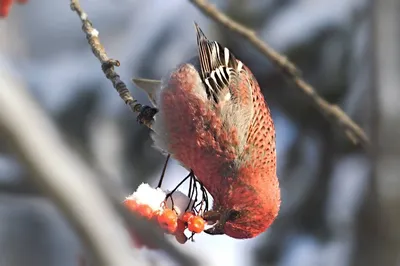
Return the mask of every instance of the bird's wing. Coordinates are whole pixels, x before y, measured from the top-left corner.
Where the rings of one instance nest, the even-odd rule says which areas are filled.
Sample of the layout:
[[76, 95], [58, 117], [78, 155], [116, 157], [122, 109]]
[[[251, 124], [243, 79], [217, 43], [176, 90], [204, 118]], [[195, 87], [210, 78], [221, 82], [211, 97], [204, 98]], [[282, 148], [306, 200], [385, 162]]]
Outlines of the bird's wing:
[[161, 86], [161, 82], [160, 80], [156, 80], [139, 78], [133, 78], [132, 81], [135, 85], [143, 90], [147, 93], [150, 100], [154, 106], [155, 108], [157, 105], [156, 98], [156, 94], [158, 90], [159, 90]]
[[253, 93], [254, 87], [259, 85], [253, 83], [252, 75], [242, 62], [236, 58], [230, 50], [215, 41], [208, 40], [203, 32], [195, 22], [195, 26], [197, 33], [198, 54], [200, 67], [200, 74], [209, 99], [217, 104], [224, 122], [224, 126], [227, 130], [236, 129], [238, 133], [238, 154], [244, 150], [250, 126], [253, 119], [254, 112]]
[[197, 24], [195, 22], [195, 26], [197, 34], [198, 53], [200, 66], [200, 75], [205, 87], [208, 97], [218, 103], [225, 100], [230, 99], [230, 88], [236, 86], [238, 79], [240, 70], [242, 69], [243, 64], [235, 58], [235, 57], [226, 47], [222, 47], [218, 42], [209, 40]]

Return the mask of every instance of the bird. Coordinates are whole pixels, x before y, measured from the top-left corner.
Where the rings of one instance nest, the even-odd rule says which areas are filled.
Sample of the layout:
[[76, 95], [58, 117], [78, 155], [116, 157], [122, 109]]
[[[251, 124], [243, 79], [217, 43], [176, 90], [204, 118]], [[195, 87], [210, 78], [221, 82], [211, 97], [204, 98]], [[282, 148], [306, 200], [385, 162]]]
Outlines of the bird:
[[281, 197], [276, 168], [276, 133], [270, 110], [261, 92], [259, 84], [249, 68], [228, 49], [216, 41], [209, 40], [196, 22], [194, 22], [197, 39], [197, 55], [173, 68], [159, 80], [137, 78], [132, 81], [147, 93], [153, 107], [146, 106], [137, 118], [142, 121], [151, 122], [151, 136], [157, 149], [169, 154], [187, 169], [191, 169], [213, 198], [213, 207], [205, 216], [216, 221], [216, 225], [205, 231], [211, 235], [225, 235], [237, 239], [247, 239], [255, 237], [266, 231], [276, 219], [280, 209]]

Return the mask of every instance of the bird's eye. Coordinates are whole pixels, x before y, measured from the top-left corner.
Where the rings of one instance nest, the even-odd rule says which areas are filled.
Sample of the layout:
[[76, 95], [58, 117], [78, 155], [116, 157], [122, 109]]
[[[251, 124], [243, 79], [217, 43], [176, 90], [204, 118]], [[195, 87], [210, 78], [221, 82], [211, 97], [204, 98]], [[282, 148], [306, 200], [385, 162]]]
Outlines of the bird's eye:
[[228, 215], [228, 219], [226, 220], [233, 221], [240, 217], [240, 212], [236, 210], [230, 210]]

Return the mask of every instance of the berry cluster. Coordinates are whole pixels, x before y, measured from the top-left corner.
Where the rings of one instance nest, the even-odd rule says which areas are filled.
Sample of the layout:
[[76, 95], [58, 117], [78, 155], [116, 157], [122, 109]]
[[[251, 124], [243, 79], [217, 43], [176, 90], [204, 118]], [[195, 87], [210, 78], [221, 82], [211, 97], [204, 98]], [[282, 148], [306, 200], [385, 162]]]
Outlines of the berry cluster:
[[[7, 17], [11, 8], [13, 1], [14, 0], [0, 0], [0, 18], [3, 17]], [[17, 0], [18, 3], [23, 4], [27, 2], [27, 0]]]
[[174, 210], [169, 208], [165, 208], [161, 211], [157, 210], [156, 211], [152, 210], [150, 206], [146, 204], [137, 204], [134, 200], [130, 199], [126, 199], [124, 203], [126, 207], [130, 210], [135, 212], [147, 219], [156, 221], [162, 229], [164, 229], [166, 233], [173, 234], [179, 243], [184, 244], [188, 239], [184, 233], [185, 230], [187, 229], [194, 234], [202, 232], [205, 228], [206, 223], [202, 217], [196, 215], [192, 212], [185, 212], [182, 217], [179, 217], [177, 212]]
[[[137, 191], [125, 199], [124, 204], [129, 210], [134, 212], [147, 219], [155, 222], [168, 234], [174, 235], [177, 242], [184, 244], [188, 239], [193, 238], [194, 234], [199, 234], [205, 229], [207, 225], [205, 220], [201, 217], [200, 213], [193, 208], [194, 202], [189, 199], [186, 195], [179, 191], [175, 191], [171, 194], [165, 192], [159, 188], [154, 189], [147, 184], [142, 184], [138, 187]], [[185, 234], [186, 229], [191, 233], [191, 237], [188, 238]], [[140, 246], [144, 246], [136, 239], [137, 245]]]

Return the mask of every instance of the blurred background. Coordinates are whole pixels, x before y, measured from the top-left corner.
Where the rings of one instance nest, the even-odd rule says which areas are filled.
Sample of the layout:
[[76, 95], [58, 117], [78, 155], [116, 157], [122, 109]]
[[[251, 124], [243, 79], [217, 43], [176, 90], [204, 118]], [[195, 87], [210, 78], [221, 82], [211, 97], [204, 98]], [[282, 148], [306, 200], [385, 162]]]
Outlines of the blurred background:
[[[200, 25], [208, 37], [225, 45], [252, 70], [258, 80], [275, 119], [279, 175], [282, 192], [282, 208], [279, 218], [267, 232], [252, 240], [237, 240], [222, 236], [199, 235], [194, 242], [179, 247], [196, 253], [208, 261], [208, 265], [274, 265], [278, 266], [349, 265], [400, 265], [400, 186], [399, 182], [400, 132], [399, 78], [400, 64], [400, 0], [334, 0], [246, 0], [212, 1], [225, 13], [258, 32], [262, 39], [287, 56], [301, 69], [304, 76], [328, 102], [337, 104], [365, 130], [372, 140], [371, 154], [352, 144], [337, 126], [332, 124], [266, 59], [244, 40], [203, 16], [189, 1], [175, 0], [164, 1], [112, 0], [81, 0], [81, 4], [100, 33], [100, 37], [109, 56], [122, 62], [117, 71], [140, 102], [148, 104], [146, 96], [130, 82], [131, 76], [158, 79], [167, 71], [197, 53], [193, 20]], [[128, 195], [142, 182], [157, 183], [165, 158], [152, 147], [148, 129], [136, 123], [136, 118], [124, 104], [103, 74], [98, 60], [93, 56], [81, 28], [80, 19], [69, 9], [69, 1], [31, 0], [25, 5], [15, 5], [7, 19], [0, 21], [0, 71], [24, 85], [58, 126], [70, 147], [83, 154], [89, 164], [125, 186]], [[57, 209], [30, 181], [30, 174], [18, 161], [4, 138], [0, 138], [0, 265], [19, 266], [75, 266], [83, 248], [75, 232]], [[173, 160], [168, 166], [165, 186], [171, 188], [188, 173]]]

